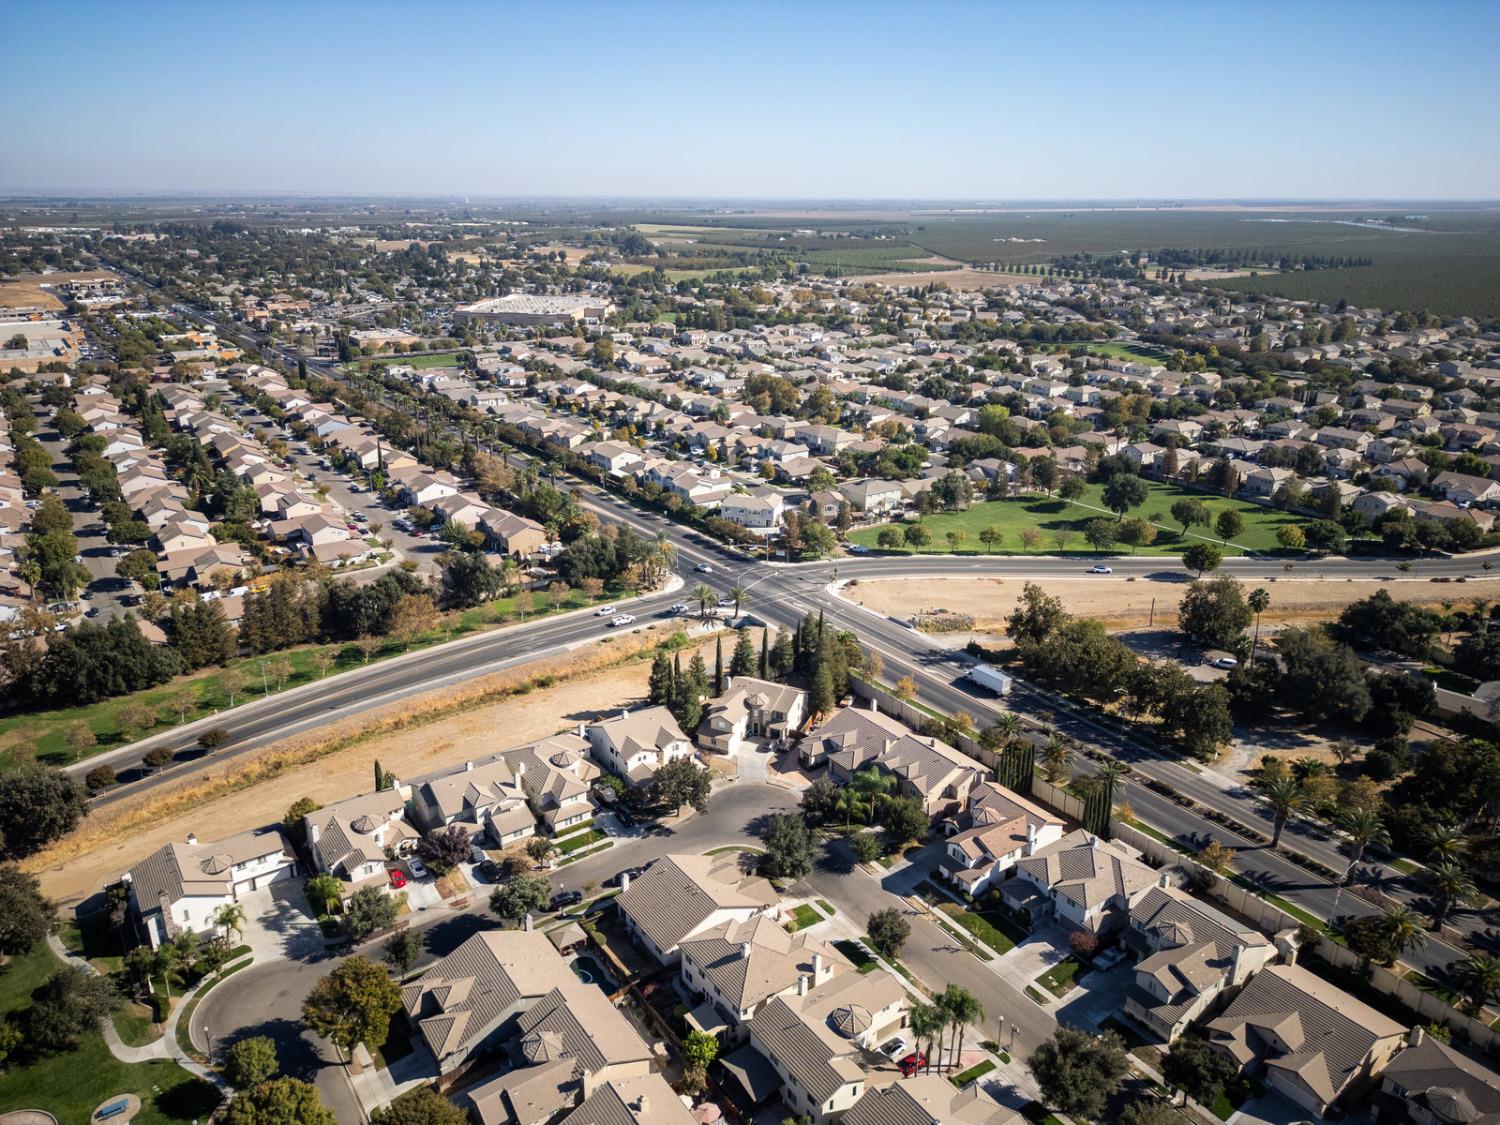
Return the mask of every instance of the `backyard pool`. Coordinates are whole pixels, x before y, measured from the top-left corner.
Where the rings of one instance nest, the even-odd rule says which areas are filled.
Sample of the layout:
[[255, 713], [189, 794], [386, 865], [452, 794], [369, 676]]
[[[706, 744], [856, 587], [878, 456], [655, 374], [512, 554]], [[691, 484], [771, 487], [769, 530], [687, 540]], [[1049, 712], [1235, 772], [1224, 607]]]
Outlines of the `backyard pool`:
[[571, 964], [572, 971], [584, 983], [595, 984], [607, 994], [611, 994], [614, 990], [613, 982], [609, 975], [595, 959], [587, 955], [580, 955]]

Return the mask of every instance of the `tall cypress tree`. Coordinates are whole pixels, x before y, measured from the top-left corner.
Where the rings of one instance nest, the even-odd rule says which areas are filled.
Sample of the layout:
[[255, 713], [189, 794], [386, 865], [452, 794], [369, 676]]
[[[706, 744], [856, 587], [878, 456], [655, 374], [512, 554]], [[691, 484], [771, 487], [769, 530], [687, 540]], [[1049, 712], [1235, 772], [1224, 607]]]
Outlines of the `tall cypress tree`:
[[718, 696], [722, 694], [724, 689], [724, 668], [722, 646], [722, 634], [716, 638], [716, 658], [713, 685], [713, 696]]
[[770, 680], [769, 645], [770, 626], [763, 627], [759, 666], [759, 677], [764, 680]]

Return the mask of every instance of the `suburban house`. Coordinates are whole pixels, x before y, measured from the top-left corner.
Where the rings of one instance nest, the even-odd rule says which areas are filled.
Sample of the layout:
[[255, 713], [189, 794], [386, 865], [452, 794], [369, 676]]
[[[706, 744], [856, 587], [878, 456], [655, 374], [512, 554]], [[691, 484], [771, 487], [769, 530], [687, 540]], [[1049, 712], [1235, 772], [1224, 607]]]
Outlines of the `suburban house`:
[[847, 499], [854, 510], [872, 516], [899, 510], [903, 505], [904, 494], [899, 482], [875, 479], [844, 482], [839, 485], [839, 492]]
[[804, 933], [790, 934], [780, 923], [763, 914], [744, 921], [728, 920], [679, 943], [681, 981], [692, 995], [703, 999], [687, 1016], [688, 1022], [701, 1030], [741, 1039], [743, 1026], [770, 997], [792, 993], [804, 982], [815, 987], [837, 973], [851, 970], [850, 963], [828, 943]]
[[1064, 822], [1056, 816], [996, 783], [987, 781], [975, 786], [970, 793], [968, 807], [962, 817], [950, 822], [943, 860], [936, 872], [966, 894], [976, 898], [1005, 878], [1018, 860], [1054, 843], [1063, 836]]
[[691, 757], [694, 753], [692, 745], [683, 733], [669, 710], [663, 706], [651, 706], [631, 712], [623, 711], [616, 718], [594, 723], [587, 728], [587, 738], [596, 760], [632, 785], [647, 784], [661, 767], [674, 760]]
[[498, 848], [535, 834], [538, 818], [547, 832], [554, 833], [593, 817], [594, 808], [588, 790], [601, 771], [587, 759], [589, 741], [576, 734], [561, 734], [542, 741], [503, 752], [484, 762], [467, 762], [461, 767], [412, 783], [412, 818], [425, 832], [460, 822], [475, 836], [486, 835]]
[[1490, 504], [1500, 501], [1500, 481], [1454, 472], [1446, 471], [1438, 474], [1432, 479], [1432, 485], [1442, 498], [1461, 507]]
[[1271, 965], [1255, 974], [1225, 1010], [1207, 1024], [1211, 1044], [1226, 1054], [1239, 1070], [1261, 1077], [1268, 1086], [1314, 1116], [1323, 1117], [1345, 1094], [1355, 1098], [1374, 1082], [1402, 1044], [1404, 1027], [1304, 968], [1294, 965]]
[[1027, 1120], [1019, 1110], [1002, 1106], [984, 1090], [981, 1083], [973, 1083], [963, 1090], [956, 1088], [948, 1076], [937, 1074], [920, 1074], [879, 1088], [869, 1088], [842, 1119], [842, 1125], [931, 1125], [935, 1122], [945, 1125], [1023, 1125]]
[[478, 527], [485, 535], [489, 543], [503, 553], [515, 559], [524, 559], [534, 554], [548, 542], [547, 530], [539, 523], [531, 519], [497, 509], [490, 509], [481, 519]]
[[680, 944], [726, 922], [746, 922], [759, 917], [779, 918], [779, 898], [766, 880], [742, 872], [740, 854], [726, 853], [718, 856], [670, 855], [653, 862], [639, 878], [623, 880], [624, 888], [615, 901], [624, 925], [637, 940], [661, 964], [677, 963]]
[[270, 826], [243, 832], [202, 845], [195, 835], [189, 835], [184, 843], [170, 843], [140, 862], [121, 878], [127, 890], [129, 909], [139, 935], [154, 948], [185, 932], [201, 934], [215, 928], [215, 915], [222, 906], [238, 901], [241, 895], [293, 878], [297, 871], [296, 857], [279, 829]]
[[813, 766], [827, 761], [830, 777], [837, 783], [846, 783], [860, 770], [872, 767], [895, 777], [901, 795], [919, 800], [930, 816], [949, 814], [964, 806], [972, 789], [985, 779], [985, 772], [978, 762], [937, 738], [915, 734], [901, 722], [876, 710], [872, 704], [871, 709], [842, 708], [820, 725], [804, 741], [801, 752], [804, 765]]
[[907, 994], [898, 979], [878, 968], [868, 974], [840, 973], [814, 988], [804, 979], [792, 995], [772, 997], [749, 1022], [750, 1044], [766, 1059], [781, 1081], [781, 1093], [795, 1114], [806, 1115], [819, 1124], [835, 1120], [851, 1108], [865, 1092], [864, 1052], [873, 1050], [886, 1036], [904, 1026], [907, 1019]]
[[[684, 1106], [677, 1094], [660, 1074], [652, 1073], [641, 1077], [612, 1079], [596, 1087], [574, 1111], [558, 1121], [558, 1125], [698, 1125], [700, 1119]], [[486, 1119], [481, 1125], [491, 1125]]]
[[416, 846], [418, 834], [402, 819], [410, 789], [399, 784], [390, 788], [352, 798], [315, 811], [304, 818], [308, 849], [319, 872], [330, 873], [348, 882], [346, 897], [363, 884], [384, 885], [387, 848], [397, 855], [409, 852]]
[[1173, 887], [1153, 886], [1131, 910], [1130, 920], [1121, 942], [1140, 957], [1135, 967], [1135, 982], [1125, 996], [1125, 1012], [1169, 1044], [1225, 990], [1240, 986], [1275, 957], [1277, 948], [1266, 936]]
[[1163, 877], [1120, 846], [1079, 828], [1030, 856], [1016, 860], [1015, 875], [1001, 883], [998, 888], [1007, 905], [1015, 910], [1028, 912], [1033, 923], [1046, 918], [1102, 936], [1124, 925], [1132, 906]]
[[785, 505], [780, 494], [752, 495], [731, 493], [723, 498], [719, 511], [723, 518], [755, 534], [766, 537], [773, 535], [780, 526]]
[[1500, 1075], [1450, 1046], [1427, 1034], [1422, 1026], [1411, 1029], [1407, 1044], [1385, 1068], [1376, 1102], [1380, 1109], [1390, 1109], [1417, 1125], [1479, 1125], [1500, 1121]]
[[798, 688], [745, 676], [727, 677], [723, 694], [708, 702], [697, 738], [706, 748], [728, 754], [736, 754], [746, 738], [779, 739], [800, 728], [806, 718], [807, 692]]

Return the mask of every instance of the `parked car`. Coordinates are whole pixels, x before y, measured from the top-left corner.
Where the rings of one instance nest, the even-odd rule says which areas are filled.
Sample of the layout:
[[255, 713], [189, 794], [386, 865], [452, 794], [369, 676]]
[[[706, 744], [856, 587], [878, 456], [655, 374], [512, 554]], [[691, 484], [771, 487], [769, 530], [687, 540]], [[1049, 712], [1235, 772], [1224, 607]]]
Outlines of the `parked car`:
[[400, 869], [391, 869], [388, 873], [389, 881], [392, 887], [396, 889], [400, 889], [406, 886], [408, 881], [406, 875]]
[[923, 1051], [918, 1050], [900, 1058], [897, 1064], [903, 1077], [911, 1077], [927, 1065], [927, 1057]]
[[407, 865], [413, 877], [419, 879], [425, 878], [429, 875], [429, 871], [419, 859], [414, 857], [409, 860]]
[[489, 858], [476, 866], [475, 870], [481, 879], [488, 882], [499, 883], [503, 877], [503, 871], [500, 865]]
[[605, 885], [610, 886], [615, 886], [620, 885], [625, 878], [636, 879], [643, 873], [644, 868], [638, 867], [629, 867], [611, 876], [605, 881]]
[[1236, 667], [1239, 663], [1236, 657], [1230, 656], [1224, 656], [1211, 661], [1209, 666], [1217, 669], [1230, 670]]
[[847, 549], [850, 554], [859, 555], [865, 555], [869, 554], [870, 549], [862, 544], [852, 544]]
[[670, 616], [682, 616], [689, 613], [690, 607], [685, 603], [678, 602], [672, 605], [667, 611]]
[[552, 897], [548, 909], [555, 912], [564, 908], [577, 905], [582, 902], [582, 893], [576, 890], [560, 891]]
[[1100, 564], [1090, 567], [1089, 574], [1113, 574], [1112, 568], [1106, 565]]
[[879, 1052], [892, 1060], [898, 1059], [907, 1053], [908, 1045], [907, 1041], [904, 1037], [898, 1036], [889, 1040], [880, 1046]]

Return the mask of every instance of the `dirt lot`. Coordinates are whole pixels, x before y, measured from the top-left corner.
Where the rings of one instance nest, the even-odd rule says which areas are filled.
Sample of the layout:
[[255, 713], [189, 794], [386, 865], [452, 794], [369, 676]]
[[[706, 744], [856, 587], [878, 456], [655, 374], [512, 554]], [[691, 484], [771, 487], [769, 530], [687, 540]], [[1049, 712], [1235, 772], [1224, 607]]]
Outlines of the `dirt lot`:
[[[904, 618], [919, 610], [940, 608], [974, 616], [978, 631], [1003, 632], [1003, 621], [1014, 609], [1027, 579], [867, 579], [845, 589], [846, 597], [881, 613]], [[1264, 583], [1271, 596], [1271, 606], [1262, 619], [1263, 626], [1332, 618], [1347, 604], [1385, 588], [1397, 599], [1432, 605], [1447, 600], [1458, 603], [1500, 595], [1500, 578], [1471, 581], [1461, 585], [1405, 580], [1388, 582], [1286, 579]], [[1133, 581], [1097, 576], [1035, 580], [1048, 594], [1062, 598], [1068, 610], [1076, 616], [1098, 618], [1113, 631], [1146, 626], [1155, 601], [1155, 624], [1172, 623], [1186, 582]]]
[[115, 276], [105, 271], [88, 271], [84, 272], [61, 272], [44, 275], [22, 275], [10, 279], [0, 280], [0, 308], [40, 307], [46, 309], [59, 311], [65, 308], [64, 302], [42, 285], [54, 286], [67, 281]]
[[[368, 790], [376, 759], [386, 771], [406, 779], [546, 736], [617, 709], [634, 706], [644, 701], [651, 663], [641, 660], [489, 705], [474, 707], [420, 726], [377, 736], [307, 764], [292, 768], [252, 787], [199, 803], [189, 811], [151, 822], [148, 828], [113, 834], [126, 839], [105, 838], [87, 851], [53, 862], [33, 867], [46, 894], [65, 908], [74, 905], [165, 844], [194, 832], [202, 839], [215, 838], [280, 820], [289, 806], [305, 795], [326, 804]], [[713, 642], [701, 649], [712, 672]], [[692, 650], [682, 651], [684, 666], [691, 659]]]
[[[1034, 277], [960, 268], [952, 270], [928, 272], [899, 272], [865, 275], [854, 275], [846, 279], [850, 284], [872, 284], [892, 286], [917, 286], [940, 282], [955, 291], [975, 292], [990, 288], [1011, 287], [1039, 280]], [[917, 260], [945, 261], [946, 259], [934, 258]]]

